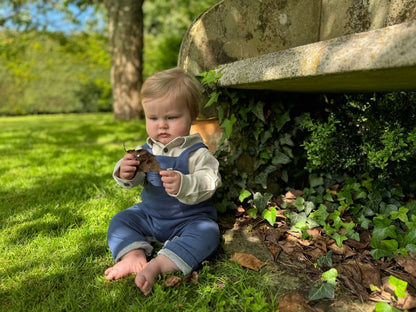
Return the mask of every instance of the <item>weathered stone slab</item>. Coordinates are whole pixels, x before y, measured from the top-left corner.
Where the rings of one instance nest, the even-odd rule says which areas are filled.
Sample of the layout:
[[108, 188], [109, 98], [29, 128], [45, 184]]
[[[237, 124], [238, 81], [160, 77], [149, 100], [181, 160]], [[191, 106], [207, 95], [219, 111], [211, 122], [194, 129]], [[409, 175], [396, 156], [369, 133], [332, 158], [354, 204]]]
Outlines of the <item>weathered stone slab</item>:
[[179, 66], [193, 73], [197, 73], [214, 68], [219, 65], [255, 56], [282, 50], [317, 41], [319, 37], [319, 31], [321, 0], [261, 0], [257, 1], [239, 0], [224, 0], [202, 13], [189, 28], [182, 43], [179, 58]]
[[182, 44], [177, 65], [188, 71], [197, 74], [220, 66], [224, 76], [220, 80], [220, 86], [253, 89], [268, 89], [284, 91], [365, 91], [412, 90], [416, 89], [415, 69], [416, 47], [416, 0], [278, 0], [224, 0], [200, 15], [188, 30]]
[[223, 73], [223, 77], [219, 80], [219, 85], [225, 87], [251, 89], [264, 89], [286, 91], [355, 91], [412, 90], [416, 89], [416, 20], [367, 32], [354, 34], [259, 56], [224, 65], [219, 70]]
[[355, 33], [364, 32], [398, 24], [416, 19], [416, 0], [368, 0], [364, 1], [348, 0], [322, 0], [322, 9], [319, 40], [323, 41], [341, 36]]

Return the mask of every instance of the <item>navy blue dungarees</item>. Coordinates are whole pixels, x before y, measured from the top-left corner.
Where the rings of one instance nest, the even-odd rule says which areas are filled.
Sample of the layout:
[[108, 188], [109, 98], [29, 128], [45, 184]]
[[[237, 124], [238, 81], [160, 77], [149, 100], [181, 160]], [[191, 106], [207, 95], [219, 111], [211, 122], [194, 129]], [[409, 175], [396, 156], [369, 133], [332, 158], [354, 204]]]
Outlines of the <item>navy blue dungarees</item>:
[[[180, 202], [175, 198], [167, 194], [162, 184], [161, 177], [158, 172], [148, 172], [141, 196], [142, 202], [116, 214], [111, 221], [108, 230], [107, 236], [109, 247], [116, 262], [126, 253], [135, 249], [141, 248], [150, 256], [153, 249], [149, 242], [149, 238], [154, 238], [161, 242], [165, 242], [164, 247], [158, 252], [169, 258], [185, 274], [189, 273], [211, 254], [215, 251], [219, 243], [220, 234], [218, 226], [215, 220], [217, 216], [216, 209], [210, 199], [195, 205], [187, 205]], [[155, 156], [164, 170], [171, 168], [185, 174], [189, 174], [188, 165], [189, 154], [200, 148], [207, 148], [203, 143], [198, 143], [183, 151], [178, 157], [162, 156]], [[150, 146], [145, 144], [142, 148], [152, 153]]]

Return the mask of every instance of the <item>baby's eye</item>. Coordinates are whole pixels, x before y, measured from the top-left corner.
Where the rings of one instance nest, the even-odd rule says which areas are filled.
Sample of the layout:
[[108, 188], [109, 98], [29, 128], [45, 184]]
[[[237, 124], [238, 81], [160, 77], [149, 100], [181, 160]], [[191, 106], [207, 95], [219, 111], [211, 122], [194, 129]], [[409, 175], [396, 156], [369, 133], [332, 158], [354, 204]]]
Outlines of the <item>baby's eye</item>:
[[178, 118], [175, 116], [171, 116], [167, 118], [170, 120], [172, 120]]

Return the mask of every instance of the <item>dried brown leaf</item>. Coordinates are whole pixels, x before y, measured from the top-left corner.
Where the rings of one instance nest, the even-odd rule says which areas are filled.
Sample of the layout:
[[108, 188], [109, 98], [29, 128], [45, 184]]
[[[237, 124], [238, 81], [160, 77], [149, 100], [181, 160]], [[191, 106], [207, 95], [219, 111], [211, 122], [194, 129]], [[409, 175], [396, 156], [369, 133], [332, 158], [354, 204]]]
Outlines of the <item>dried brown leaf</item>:
[[281, 312], [320, 312], [323, 310], [316, 308], [312, 307], [309, 305], [307, 300], [301, 295], [297, 292], [293, 292], [286, 294], [280, 301], [278, 305], [278, 310]]
[[138, 160], [140, 161], [140, 163], [137, 167], [137, 171], [142, 172], [149, 172], [151, 171], [158, 172], [162, 170], [155, 156], [143, 149], [138, 149], [140, 150], [130, 150], [126, 151], [126, 152], [135, 156], [137, 161]]
[[253, 255], [248, 253], [234, 253], [230, 260], [235, 261], [240, 265], [247, 268], [257, 271], [262, 267], [268, 263], [260, 260]]
[[300, 190], [290, 190], [292, 191], [288, 191], [283, 198], [283, 201], [292, 204], [296, 199], [298, 197], [302, 196], [304, 192]]
[[277, 260], [282, 250], [281, 248], [272, 244], [267, 244], [268, 249], [274, 261], [278, 261]]
[[318, 258], [319, 258], [326, 255], [326, 253], [322, 250], [319, 248], [315, 248], [305, 251], [305, 253], [310, 257], [311, 261], [312, 262], [316, 262]]
[[414, 277], [416, 277], [416, 256], [411, 253], [409, 253], [409, 256], [405, 258], [406, 257], [402, 257], [398, 258], [397, 263], [404, 268], [405, 271], [410, 274]]
[[336, 243], [335, 243], [328, 245], [328, 249], [332, 250], [335, 254], [343, 255], [346, 258], [351, 257], [357, 254], [356, 252], [351, 249], [348, 245], [344, 244], [340, 247], [338, 247]]
[[170, 287], [179, 286], [179, 285], [182, 281], [182, 279], [180, 277], [173, 275], [167, 278], [164, 284], [165, 287]]
[[192, 274], [187, 276], [184, 280], [186, 282], [193, 284], [198, 284], [199, 276], [197, 272], [195, 271], [193, 271]]

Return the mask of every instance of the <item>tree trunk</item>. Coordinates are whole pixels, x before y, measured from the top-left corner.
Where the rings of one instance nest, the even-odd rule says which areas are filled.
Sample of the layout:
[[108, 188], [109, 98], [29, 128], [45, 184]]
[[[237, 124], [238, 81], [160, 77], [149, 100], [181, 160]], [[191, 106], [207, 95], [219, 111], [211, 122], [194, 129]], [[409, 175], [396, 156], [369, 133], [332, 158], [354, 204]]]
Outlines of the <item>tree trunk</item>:
[[109, 34], [109, 39], [111, 58], [111, 80], [113, 92], [113, 110], [116, 119], [123, 120], [128, 120], [142, 116], [143, 111], [140, 98], [140, 89], [142, 84], [143, 52], [143, 14], [142, 7], [144, 0], [105, 0], [104, 3], [107, 9], [108, 14]]

